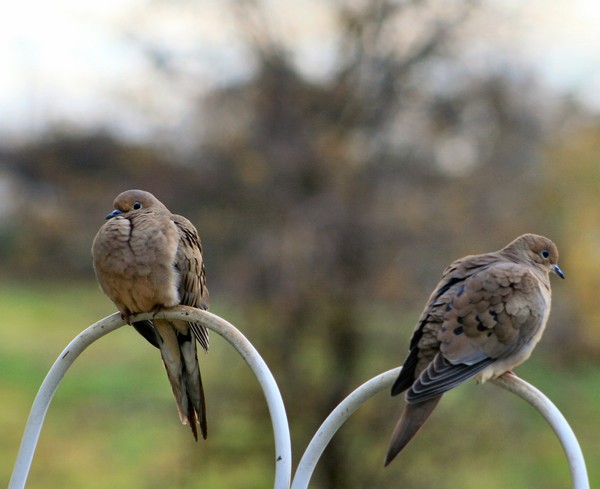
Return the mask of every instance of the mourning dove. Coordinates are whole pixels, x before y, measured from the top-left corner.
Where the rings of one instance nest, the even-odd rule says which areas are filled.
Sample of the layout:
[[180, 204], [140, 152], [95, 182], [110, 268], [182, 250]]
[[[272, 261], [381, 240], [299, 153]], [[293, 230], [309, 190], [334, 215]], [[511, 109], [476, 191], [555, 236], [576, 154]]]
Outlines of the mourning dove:
[[558, 251], [554, 243], [545, 237], [525, 233], [499, 251], [486, 254], [467, 256], [452, 263], [445, 271], [430, 297], [413, 333], [408, 356], [390, 393], [394, 396], [406, 390], [406, 404], [392, 436], [385, 462], [386, 467], [419, 430], [445, 392], [474, 377], [480, 382], [501, 376], [526, 360], [542, 335], [550, 312], [551, 298], [549, 274], [553, 271], [563, 279], [564, 275], [557, 264]]
[[[207, 310], [208, 292], [206, 286], [201, 242], [197, 230], [186, 218], [173, 214], [157, 199], [150, 193], [139, 190], [129, 190], [118, 195], [114, 201], [114, 210], [106, 217], [108, 221], [98, 231], [92, 246], [93, 264], [99, 284], [106, 295], [114, 302], [124, 319], [129, 323], [132, 315], [144, 312], [154, 312], [181, 304]], [[175, 398], [182, 423], [189, 424], [196, 440], [198, 423], [204, 439], [207, 435], [205, 400], [196, 351], [196, 339], [207, 352], [209, 346], [208, 331], [201, 325], [180, 320], [154, 319], [132, 323], [136, 330], [153, 345], [159, 348]]]

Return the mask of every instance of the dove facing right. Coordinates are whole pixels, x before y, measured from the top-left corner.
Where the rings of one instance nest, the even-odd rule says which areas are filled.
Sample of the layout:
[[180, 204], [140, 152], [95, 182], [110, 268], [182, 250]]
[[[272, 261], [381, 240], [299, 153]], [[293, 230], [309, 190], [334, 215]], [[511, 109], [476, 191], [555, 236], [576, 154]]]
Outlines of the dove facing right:
[[445, 392], [474, 377], [480, 382], [501, 376], [526, 360], [541, 337], [550, 312], [551, 298], [549, 275], [552, 271], [564, 279], [564, 274], [558, 266], [558, 250], [552, 241], [540, 235], [526, 234], [517, 238], [502, 249], [491, 253], [467, 256], [454, 262], [447, 267], [429, 299], [413, 333], [408, 355], [391, 392], [394, 397], [407, 389], [406, 404], [390, 441], [385, 462], [386, 467], [415, 435], [425, 422]]

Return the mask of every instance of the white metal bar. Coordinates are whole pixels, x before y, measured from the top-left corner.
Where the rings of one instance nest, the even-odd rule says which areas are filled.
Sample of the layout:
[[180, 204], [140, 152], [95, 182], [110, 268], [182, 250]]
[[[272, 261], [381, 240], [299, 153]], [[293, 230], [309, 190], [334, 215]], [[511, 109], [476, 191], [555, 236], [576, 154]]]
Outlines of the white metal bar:
[[[291, 443], [288, 422], [282, 398], [277, 385], [266, 364], [252, 345], [237, 328], [216, 315], [190, 307], [181, 306], [159, 312], [155, 317], [174, 319], [183, 319], [199, 323], [221, 335], [237, 350], [248, 364], [257, 378], [265, 396], [272, 421], [275, 441], [275, 489], [288, 489], [291, 481]], [[9, 489], [24, 489], [45, 416], [52, 398], [67, 370], [83, 350], [96, 340], [108, 333], [124, 325], [119, 313], [115, 313], [89, 327], [74, 339], [61, 354], [51, 368], [41, 386], [35, 399], [28, 419], [20, 448], [9, 485]], [[134, 320], [151, 319], [154, 315], [150, 313], [135, 315]]]
[[[358, 408], [364, 402], [382, 390], [390, 388], [400, 372], [401, 367], [381, 374], [371, 379], [360, 386], [341, 402], [327, 418], [313, 437], [305, 451], [297, 468], [292, 483], [292, 489], [307, 489], [316, 465], [328, 444], [337, 431], [343, 424]], [[589, 483], [585, 463], [581, 449], [568, 423], [551, 401], [535, 388], [513, 374], [501, 376], [493, 382], [528, 401], [539, 411], [550, 424], [557, 435], [565, 451], [570, 469], [574, 489], [589, 489]]]
[[357, 388], [336, 407], [325, 420], [313, 437], [305, 451], [296, 470], [292, 484], [291, 489], [307, 489], [314, 470], [325, 449], [337, 431], [352, 414], [357, 410], [359, 406], [379, 392], [390, 387], [397, 377], [402, 367], [390, 370], [371, 379]]
[[96, 340], [108, 333], [115, 330], [125, 324], [118, 313], [101, 320], [91, 326], [78, 335], [63, 351], [50, 369], [43, 382], [34, 401], [25, 428], [24, 433], [11, 478], [8, 489], [24, 489], [41, 430], [49, 405], [63, 377], [68, 369], [83, 350]]
[[566, 454], [574, 489], [590, 489], [589, 481], [585, 462], [581, 448], [570, 426], [562, 414], [558, 409], [543, 393], [533, 386], [515, 375], [509, 373], [491, 381], [495, 384], [519, 396], [528, 402], [539, 411], [548, 422], [556, 434]]
[[[275, 489], [286, 489], [290, 487], [291, 471], [291, 443], [287, 417], [279, 389], [265, 362], [244, 335], [232, 325], [214, 314], [188, 307], [181, 306], [176, 308], [159, 312], [156, 317], [188, 320], [200, 323], [224, 337], [241, 355], [253, 371], [265, 395], [273, 425], [276, 457]], [[67, 370], [83, 350], [96, 340], [124, 324], [118, 313], [114, 314], [91, 326], [75, 338], [60, 355], [45, 378], [33, 404], [25, 429], [22, 441], [8, 489], [24, 489], [46, 413], [53, 396]], [[379, 392], [390, 387], [401, 369], [397, 368], [376, 376], [363, 384], [342, 401], [323, 423], [309, 444], [298, 466], [291, 489], [304, 489], [308, 487], [314, 469], [327, 445], [340, 427], [361, 404]], [[540, 411], [556, 433], [565, 451], [570, 468], [574, 489], [589, 489], [589, 482], [585, 463], [581, 449], [568, 423], [551, 401], [531, 385], [513, 375], [505, 375], [493, 382], [523, 398]], [[135, 316], [137, 320], [150, 319], [153, 315], [149, 313]]]
[[[265, 396], [272, 422], [275, 442], [275, 489], [289, 489], [291, 481], [292, 465], [291, 442], [288, 422], [284, 404], [277, 384], [267, 365], [253, 346], [238, 329], [220, 317], [206, 311], [184, 306], [180, 306], [171, 310], [166, 310], [157, 314], [155, 316], [197, 322], [216, 332], [226, 339], [241, 355], [250, 367], [257, 378]], [[135, 318], [142, 318], [141, 314]]]

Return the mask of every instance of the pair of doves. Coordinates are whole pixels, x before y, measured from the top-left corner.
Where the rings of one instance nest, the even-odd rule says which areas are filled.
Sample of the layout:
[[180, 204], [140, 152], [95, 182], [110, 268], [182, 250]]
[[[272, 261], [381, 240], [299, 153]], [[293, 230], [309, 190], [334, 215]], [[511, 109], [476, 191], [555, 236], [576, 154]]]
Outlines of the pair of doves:
[[[385, 466], [401, 451], [423, 425], [445, 392], [474, 377], [480, 382], [501, 376], [526, 360], [541, 337], [549, 315], [551, 302], [550, 272], [565, 278], [558, 265], [558, 250], [553, 242], [539, 235], [524, 234], [497, 252], [463, 257], [449, 265], [430, 297], [413, 333], [408, 354], [398, 378], [392, 388], [392, 396], [406, 391], [406, 404], [392, 436], [385, 460]], [[183, 217], [172, 213], [150, 193], [139, 190], [127, 190], [116, 197], [113, 210], [95, 237], [92, 248], [94, 268], [102, 290], [114, 303], [128, 324], [134, 314], [182, 305], [207, 309], [208, 296], [200, 237], [192, 223]], [[203, 438], [207, 437], [206, 407], [196, 350], [196, 340], [208, 352], [208, 331], [201, 325], [184, 320], [154, 319], [132, 323], [137, 331], [160, 351], [175, 398], [182, 423], [189, 424], [197, 441], [199, 425]]]

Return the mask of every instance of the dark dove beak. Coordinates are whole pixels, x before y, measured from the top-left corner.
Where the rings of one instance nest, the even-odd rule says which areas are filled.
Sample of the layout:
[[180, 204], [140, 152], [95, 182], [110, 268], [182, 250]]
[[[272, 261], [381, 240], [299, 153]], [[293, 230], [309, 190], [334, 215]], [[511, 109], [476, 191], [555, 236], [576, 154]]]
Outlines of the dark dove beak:
[[106, 220], [111, 219], [121, 214], [123, 212], [117, 209], [115, 210], [106, 216]]
[[558, 265], [556, 265], [556, 264], [552, 266], [553, 271], [560, 277], [563, 279], [565, 279], [565, 276], [561, 269], [560, 269]]

